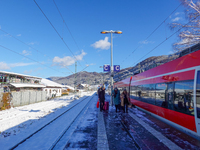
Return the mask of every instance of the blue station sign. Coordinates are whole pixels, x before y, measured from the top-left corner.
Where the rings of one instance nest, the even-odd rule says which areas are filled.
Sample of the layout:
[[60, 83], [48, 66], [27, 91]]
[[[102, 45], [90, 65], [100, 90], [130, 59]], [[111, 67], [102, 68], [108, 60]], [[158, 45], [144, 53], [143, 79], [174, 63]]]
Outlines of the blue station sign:
[[110, 65], [104, 65], [103, 68], [104, 72], [110, 72]]
[[120, 70], [120, 65], [114, 65], [114, 71], [119, 72]]

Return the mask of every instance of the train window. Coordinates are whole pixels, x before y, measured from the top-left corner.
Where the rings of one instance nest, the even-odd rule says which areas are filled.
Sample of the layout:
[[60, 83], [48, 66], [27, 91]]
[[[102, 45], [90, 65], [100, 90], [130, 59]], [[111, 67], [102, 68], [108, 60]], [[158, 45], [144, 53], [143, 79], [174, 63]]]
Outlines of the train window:
[[197, 113], [197, 117], [200, 118], [200, 71], [198, 71], [197, 76], [196, 90], [196, 107]]
[[177, 111], [191, 115], [194, 115], [194, 108], [193, 93], [193, 89], [194, 81], [181, 81], [179, 82], [175, 82], [174, 93], [174, 110]]
[[137, 96], [137, 99], [140, 100], [142, 100], [142, 91], [143, 87], [144, 86], [140, 85], [135, 88], [137, 88], [136, 91], [137, 95], [136, 93]]
[[155, 105], [155, 85], [153, 84], [149, 84], [147, 85], [143, 85], [142, 92], [142, 101]]
[[136, 99], [137, 95], [137, 87], [136, 86], [132, 86], [130, 90], [130, 92], [131, 98]]
[[150, 84], [149, 87], [148, 96], [150, 100], [150, 103], [155, 105], [155, 98], [156, 100], [155, 95], [155, 84]]
[[142, 101], [142, 90], [143, 86], [142, 85], [138, 85], [136, 86], [132, 86], [131, 89], [131, 93], [130, 91], [131, 97], [131, 98]]
[[156, 96], [156, 104], [157, 106], [166, 107], [167, 109], [168, 106], [167, 99], [166, 99], [167, 85], [166, 83], [158, 83], [160, 84], [156, 84], [156, 89], [155, 90], [156, 94], [155, 98]]
[[166, 96], [168, 104], [168, 109], [174, 110], [174, 83], [173, 82], [171, 83], [167, 83], [167, 96], [166, 94], [167, 98]]

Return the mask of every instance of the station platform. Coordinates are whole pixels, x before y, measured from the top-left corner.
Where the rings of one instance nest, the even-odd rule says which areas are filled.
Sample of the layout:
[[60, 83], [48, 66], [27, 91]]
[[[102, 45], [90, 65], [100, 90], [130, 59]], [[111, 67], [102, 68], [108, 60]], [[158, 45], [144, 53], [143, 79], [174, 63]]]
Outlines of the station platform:
[[[85, 112], [76, 129], [64, 149], [69, 149], [73, 150], [77, 149], [86, 150], [136, 150], [140, 149], [143, 150], [179, 150], [183, 149], [192, 150], [200, 150], [200, 141], [168, 125], [148, 114], [142, 111], [137, 108], [129, 108], [128, 113], [124, 113], [122, 111], [115, 113], [115, 107], [109, 106], [109, 110], [100, 112], [99, 108], [96, 108], [96, 104], [99, 97], [95, 94], [88, 108]], [[106, 94], [106, 101], [110, 101], [110, 96]]]

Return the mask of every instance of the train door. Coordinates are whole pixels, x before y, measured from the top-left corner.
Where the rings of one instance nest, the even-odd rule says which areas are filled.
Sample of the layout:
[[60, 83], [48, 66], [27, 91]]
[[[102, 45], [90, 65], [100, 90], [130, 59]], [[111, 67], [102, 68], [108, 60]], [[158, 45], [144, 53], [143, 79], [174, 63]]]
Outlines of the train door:
[[168, 105], [168, 109], [174, 110], [174, 83], [168, 83], [167, 86], [167, 97]]
[[200, 67], [197, 71], [196, 69], [195, 78], [194, 90], [195, 88], [194, 93], [194, 103], [195, 119], [197, 131], [197, 133], [200, 137]]

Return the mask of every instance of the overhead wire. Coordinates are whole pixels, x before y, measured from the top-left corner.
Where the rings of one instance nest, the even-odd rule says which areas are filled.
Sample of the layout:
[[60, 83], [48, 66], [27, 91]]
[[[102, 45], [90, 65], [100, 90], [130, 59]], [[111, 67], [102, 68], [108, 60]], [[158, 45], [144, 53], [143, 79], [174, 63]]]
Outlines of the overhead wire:
[[[68, 25], [67, 25], [65, 20], [63, 16], [62, 15], [62, 14], [57, 5], [55, 1], [56, 0], [53, 0], [54, 3], [62, 19], [64, 24], [69, 32], [75, 44], [80, 52], [81, 52], [81, 51], [76, 41], [69, 28]], [[86, 63], [88, 62], [84, 60]]]
[[37, 52], [38, 52], [43, 55], [49, 57], [51, 59], [50, 57], [36, 49], [28, 44], [17, 38], [4, 30], [3, 31], [0, 27], [0, 30], [13, 38], [24, 44], [33, 49]]
[[[13, 38], [22, 43], [35, 50], [36, 52], [48, 57], [50, 59], [51, 59], [50, 56], [47, 55], [41, 52], [28, 44], [17, 38], [11, 34], [0, 28], [0, 30]], [[73, 73], [69, 68], [65, 67], [67, 69], [71, 72]], [[23, 54], [23, 56], [24, 56], [24, 55]]]
[[[146, 41], [146, 40], [150, 38], [148, 37], [150, 37], [159, 29], [162, 24], [164, 24], [169, 17], [182, 5], [182, 3], [181, 3], [169, 14], [171, 15], [167, 15], [169, 16], [165, 18], [167, 19], [163, 19], [165, 20], [163, 21], [150, 33], [144, 41]], [[131, 56], [139, 47], [142, 47], [140, 46], [136, 47], [126, 58], [126, 59], [123, 60], [121, 64], [126, 60], [127, 60], [127, 58]]]
[[28, 59], [38, 63], [39, 64], [44, 66], [53, 70], [64, 74], [64, 73], [57, 70], [53, 68], [43, 64], [44, 63], [42, 63], [31, 58], [17, 52], [6, 47], [2, 45], [0, 45], [0, 47], [1, 47], [14, 53], [24, 57]]
[[147, 53], [134, 63], [130, 66], [134, 66], [132, 65], [136, 64], [136, 62], [138, 62], [146, 56], [153, 51], [158, 47], [161, 45], [170, 38], [174, 35], [181, 30], [187, 26], [185, 25], [187, 25], [192, 21], [196, 19], [196, 18], [200, 16], [200, 15], [197, 15], [197, 16], [184, 25], [175, 32], [168, 37], [164, 40], [151, 50]]
[[78, 61], [76, 57], [71, 50], [67, 44], [57, 30], [54, 26], [46, 15], [36, 1], [34, 0], [35, 3], [45, 17], [49, 23], [53, 28], [63, 42], [68, 49], [74, 57], [81, 67], [82, 67], [82, 66], [79, 61]]

